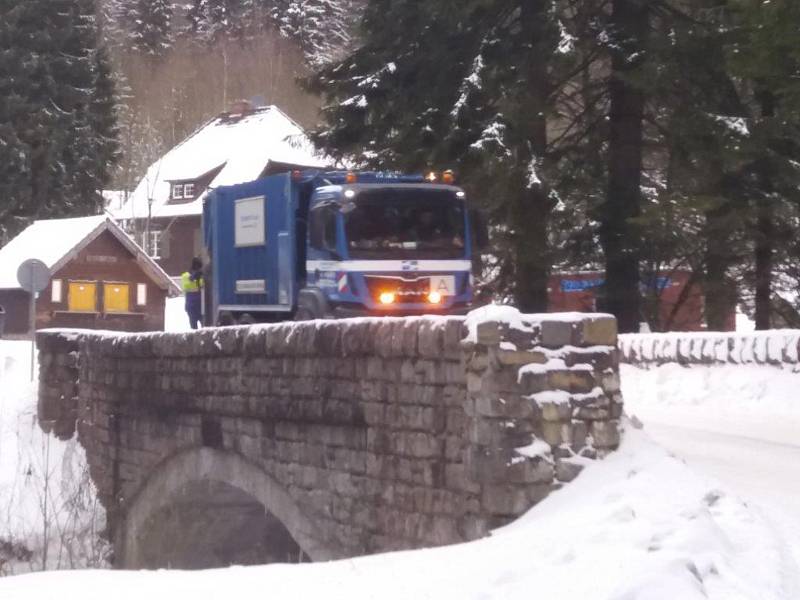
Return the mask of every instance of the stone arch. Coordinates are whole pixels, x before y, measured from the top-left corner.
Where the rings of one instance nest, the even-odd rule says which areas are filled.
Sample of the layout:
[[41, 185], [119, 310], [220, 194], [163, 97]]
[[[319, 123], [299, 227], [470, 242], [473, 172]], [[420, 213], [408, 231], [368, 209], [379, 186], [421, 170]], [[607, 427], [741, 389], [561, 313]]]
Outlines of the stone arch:
[[294, 542], [313, 562], [336, 558], [339, 554], [324, 542], [315, 524], [305, 516], [299, 506], [282, 485], [258, 466], [233, 453], [206, 447], [200, 447], [179, 452], [160, 464], [148, 477], [133, 497], [122, 504], [121, 518], [115, 537], [115, 551], [118, 565], [123, 568], [150, 568], [167, 564], [153, 564], [152, 557], [153, 549], [148, 547], [148, 532], [153, 531], [153, 520], [162, 515], [183, 498], [189, 498], [193, 493], [201, 495], [212, 490], [214, 494], [222, 494], [252, 511], [255, 502], [263, 506], [264, 516], [275, 527], [284, 528]]

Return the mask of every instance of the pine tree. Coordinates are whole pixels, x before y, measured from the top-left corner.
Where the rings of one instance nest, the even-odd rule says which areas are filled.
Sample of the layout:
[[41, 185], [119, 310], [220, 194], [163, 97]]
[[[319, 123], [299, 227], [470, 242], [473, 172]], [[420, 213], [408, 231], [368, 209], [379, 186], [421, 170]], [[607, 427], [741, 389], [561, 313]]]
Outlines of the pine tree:
[[273, 0], [269, 15], [282, 34], [297, 42], [307, 59], [313, 64], [321, 64], [330, 61], [348, 45], [351, 39], [350, 32], [351, 22], [356, 11], [353, 2], [342, 0]]
[[173, 13], [173, 2], [169, 0], [135, 0], [131, 5], [126, 15], [127, 20], [130, 24], [132, 48], [135, 52], [155, 57], [162, 57], [170, 50], [174, 43], [172, 27]]
[[189, 33], [194, 40], [210, 45], [214, 45], [221, 40], [230, 41], [242, 39], [246, 28], [243, 20], [245, 5], [243, 0], [193, 0], [187, 14], [189, 25]]
[[0, 5], [0, 55], [5, 76], [0, 78], [4, 93], [0, 106], [0, 119], [7, 131], [0, 146], [0, 160], [12, 173], [4, 182], [5, 202], [0, 209], [0, 227], [16, 229], [32, 218], [97, 212], [102, 206], [100, 193], [115, 159], [113, 97], [105, 56], [96, 47], [98, 36], [94, 1], [88, 0], [32, 0], [24, 3], [5, 2]]
[[596, 213], [601, 223], [600, 233], [605, 257], [606, 268], [604, 309], [617, 316], [619, 329], [623, 332], [638, 331], [640, 319], [640, 233], [633, 228], [634, 220], [641, 215], [641, 190], [643, 166], [645, 91], [636, 78], [641, 71], [645, 58], [651, 6], [651, 2], [634, 0], [612, 0], [609, 27], [611, 66], [609, 82], [609, 100], [608, 179], [606, 200]]
[[555, 200], [548, 182], [551, 168], [546, 123], [553, 110], [550, 100], [559, 71], [559, 31], [552, 2], [457, 2], [445, 0], [435, 2], [374, 0], [368, 3], [361, 25], [362, 45], [342, 60], [323, 68], [310, 83], [326, 100], [326, 126], [315, 138], [336, 156], [354, 157], [365, 165], [406, 170], [455, 167], [474, 198], [490, 210], [498, 227], [497, 249], [503, 288], [509, 279], [510, 289], [522, 310], [545, 310], [547, 305], [547, 276], [549, 268], [549, 217]]
[[796, 230], [782, 235], [778, 215], [785, 212], [784, 206], [787, 201], [797, 206], [800, 202], [800, 141], [800, 50], [797, 43], [800, 27], [800, 5], [790, 0], [776, 0], [767, 4], [750, 0], [740, 0], [731, 3], [730, 16], [738, 36], [729, 49], [731, 72], [740, 83], [740, 90], [751, 115], [749, 135], [752, 158], [745, 180], [751, 196], [753, 215], [751, 230], [754, 249], [755, 318], [757, 330], [771, 328], [772, 305], [775, 270], [781, 238], [787, 243], [798, 234]]
[[723, 328], [739, 294], [749, 304], [748, 286], [753, 289], [758, 328], [769, 328], [774, 298], [775, 269], [785, 270], [794, 262], [788, 253], [797, 231], [796, 207], [800, 172], [792, 166], [798, 159], [798, 97], [795, 75], [800, 71], [797, 50], [790, 41], [796, 33], [800, 7], [790, 2], [773, 2], [768, 6], [746, 0], [717, 6], [715, 10], [681, 7], [680, 18], [672, 21], [669, 34], [673, 47], [659, 51], [667, 76], [654, 94], [668, 116], [664, 122], [669, 148], [672, 197], [693, 208], [703, 221], [695, 246], [703, 260], [697, 267], [704, 273], [707, 324], [710, 329]]

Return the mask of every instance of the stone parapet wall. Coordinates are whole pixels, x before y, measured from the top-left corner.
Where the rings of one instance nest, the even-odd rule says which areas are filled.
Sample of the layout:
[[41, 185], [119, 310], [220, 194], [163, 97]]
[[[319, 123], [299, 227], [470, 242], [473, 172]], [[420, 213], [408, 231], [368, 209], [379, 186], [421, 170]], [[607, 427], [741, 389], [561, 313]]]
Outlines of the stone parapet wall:
[[202, 330], [192, 334], [112, 334], [55, 331], [40, 333], [40, 413], [45, 427], [64, 438], [76, 433], [86, 450], [92, 476], [108, 515], [112, 537], [153, 472], [183, 451], [204, 447], [239, 456], [278, 482], [318, 531], [320, 547], [332, 549], [318, 558], [329, 558], [463, 541], [483, 536], [490, 528], [517, 517], [559, 485], [574, 478], [584, 462], [615, 448], [619, 441], [618, 418], [622, 411], [614, 318], [598, 316], [520, 315], [509, 310], [468, 317], [435, 317], [325, 321]]
[[746, 364], [767, 365], [797, 369], [799, 364], [798, 357], [800, 350], [800, 330], [771, 330], [767, 331], [741, 333], [731, 332], [679, 332], [655, 334], [629, 334], [621, 335], [619, 341], [622, 362], [642, 367], [656, 366], [668, 363], [676, 363], [684, 365]]
[[605, 315], [509, 315], [504, 319], [482, 321], [473, 327], [463, 344], [467, 379], [468, 446], [466, 460], [470, 479], [480, 485], [482, 509], [490, 518], [491, 525], [497, 525], [515, 518], [560, 485], [575, 478], [587, 461], [616, 448], [620, 441], [620, 418], [623, 406], [619, 383], [616, 320]]

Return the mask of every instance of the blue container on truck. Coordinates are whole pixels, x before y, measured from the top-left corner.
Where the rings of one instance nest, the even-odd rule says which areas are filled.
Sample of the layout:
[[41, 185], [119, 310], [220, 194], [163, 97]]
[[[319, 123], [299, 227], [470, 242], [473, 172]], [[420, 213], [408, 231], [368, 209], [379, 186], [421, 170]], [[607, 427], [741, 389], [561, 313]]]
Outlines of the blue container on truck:
[[252, 182], [216, 188], [206, 198], [203, 214], [204, 237], [210, 264], [207, 280], [206, 317], [207, 324], [378, 315], [455, 314], [469, 311], [473, 297], [472, 260], [485, 243], [485, 227], [475, 212], [467, 209], [465, 191], [448, 183], [433, 183], [424, 177], [371, 172], [336, 172], [296, 172], [269, 176]]

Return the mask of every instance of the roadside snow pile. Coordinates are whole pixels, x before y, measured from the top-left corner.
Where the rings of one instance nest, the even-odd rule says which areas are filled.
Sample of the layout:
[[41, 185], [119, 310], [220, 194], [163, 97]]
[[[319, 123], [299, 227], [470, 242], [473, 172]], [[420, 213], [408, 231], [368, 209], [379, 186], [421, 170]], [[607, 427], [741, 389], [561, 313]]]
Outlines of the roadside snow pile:
[[185, 311], [185, 296], [181, 296], [173, 298], [167, 298], [165, 308], [165, 332], [186, 332], [191, 330], [188, 317]]
[[478, 329], [485, 323], [498, 323], [510, 329], [529, 333], [534, 331], [540, 326], [542, 321], [573, 323], [578, 323], [609, 318], [609, 314], [597, 313], [564, 312], [560, 313], [522, 313], [516, 308], [509, 305], [489, 304], [469, 312], [464, 322], [468, 332], [464, 342], [477, 343]]
[[682, 364], [752, 364], [797, 365], [800, 345], [800, 330], [771, 330], [765, 331], [738, 333], [732, 332], [678, 332], [651, 334], [629, 334], [619, 336], [619, 345], [624, 362], [640, 365], [661, 364], [674, 362]]
[[30, 343], [1, 340], [0, 345], [0, 575], [34, 570], [102, 566], [106, 548], [97, 535], [104, 525], [104, 512], [97, 502], [89, 477], [83, 450], [75, 439], [65, 443], [42, 433], [37, 421], [37, 384], [30, 381]]
[[800, 419], [800, 401], [797, 394], [798, 374], [788, 369], [780, 369], [769, 366], [745, 365], [683, 366], [674, 362], [647, 369], [625, 364], [619, 366], [627, 413], [642, 418], [645, 422], [651, 420], [664, 424], [700, 428], [709, 431], [760, 438], [778, 443], [797, 444]]
[[[795, 565], [800, 565], [800, 441], [800, 401], [797, 394], [798, 375], [791, 364], [779, 369], [771, 365], [680, 365], [673, 363], [644, 369], [621, 364], [621, 381], [628, 414], [635, 415], [644, 423], [645, 430], [659, 443], [686, 461], [695, 469], [723, 481], [725, 486], [745, 499], [752, 510], [769, 522], [794, 557]], [[800, 598], [800, 589], [796, 589], [793, 598]]]
[[797, 572], [787, 561], [781, 545], [760, 517], [745, 505], [691, 472], [687, 467], [651, 442], [644, 433], [630, 428], [620, 451], [588, 467], [575, 482], [548, 497], [514, 524], [495, 532], [492, 537], [469, 544], [308, 565], [278, 565], [193, 572], [137, 572], [90, 571], [34, 574], [0, 580], [0, 598], [33, 600], [57, 597], [106, 600], [111, 590], [118, 600], [147, 598], [151, 600], [191, 597], [197, 600], [225, 597], [251, 598], [267, 590], [270, 598], [380, 599], [529, 600], [532, 595], [567, 600], [670, 600], [797, 599]]

